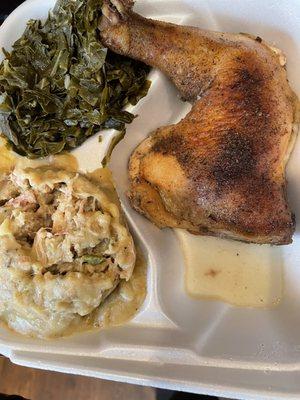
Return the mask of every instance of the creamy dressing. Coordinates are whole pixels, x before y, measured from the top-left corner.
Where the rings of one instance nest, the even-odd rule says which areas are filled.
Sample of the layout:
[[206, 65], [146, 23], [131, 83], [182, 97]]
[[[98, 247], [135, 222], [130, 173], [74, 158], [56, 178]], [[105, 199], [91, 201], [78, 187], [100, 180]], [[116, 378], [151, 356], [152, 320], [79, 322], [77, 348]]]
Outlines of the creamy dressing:
[[137, 257], [135, 267], [132, 276], [129, 281], [122, 281], [118, 287], [96, 311], [90, 316], [86, 320], [87, 325], [91, 328], [105, 328], [124, 324], [133, 318], [140, 308], [145, 300], [147, 288], [147, 265], [140, 249], [137, 247]]
[[31, 167], [37, 167], [41, 166], [46, 165], [52, 166], [56, 168], [60, 168], [72, 172], [78, 171], [78, 163], [76, 157], [69, 153], [62, 153], [57, 155], [53, 155], [43, 159], [31, 160], [21, 156], [11, 150], [7, 144], [7, 140], [2, 136], [0, 136], [0, 172], [6, 172], [11, 170], [17, 166], [22, 168]]
[[[43, 164], [41, 165], [47, 164], [45, 165], [50, 165], [56, 168], [60, 168], [71, 172], [77, 172], [78, 170], [78, 162], [76, 158], [76, 157], [69, 153], [62, 153], [60, 154], [48, 157], [45, 161], [38, 161]], [[30, 162], [36, 163], [37, 161], [38, 160], [33, 160]]]
[[[45, 337], [51, 337], [64, 336], [78, 332], [114, 326], [123, 324], [132, 319], [144, 302], [147, 290], [147, 266], [141, 251], [137, 249], [137, 257], [133, 273], [129, 280], [122, 279], [118, 285], [113, 291], [100, 305], [87, 315], [83, 316], [75, 315], [69, 325], [61, 330], [57, 329], [57, 333], [46, 332]], [[25, 167], [37, 168], [45, 165], [51, 167], [58, 168], [72, 172], [78, 171], [78, 166], [77, 159], [72, 155], [67, 153], [48, 157], [42, 160], [29, 160], [20, 156], [7, 147], [5, 139], [0, 137], [0, 173], [5, 174], [9, 173], [16, 167], [27, 168]], [[24, 332], [24, 334], [31, 335], [31, 330], [27, 328], [23, 329], [24, 321], [28, 320], [28, 315], [31, 314], [30, 324], [36, 328], [43, 318], [43, 312], [33, 304], [29, 307], [24, 307], [23, 300], [19, 298], [20, 306], [16, 308], [15, 325], [12, 325], [17, 331]], [[85, 175], [105, 193], [109, 201], [120, 208], [120, 204], [112, 182], [111, 174], [108, 169], [99, 168], [93, 172]], [[10, 232], [9, 225], [3, 223], [0, 228], [2, 236], [7, 236]], [[12, 317], [11, 311], [9, 311], [10, 315], [6, 315], [2, 304], [0, 304], [0, 312], [5, 320]], [[126, 226], [125, 218], [121, 214], [120, 222]], [[86, 283], [82, 282], [82, 290], [86, 290]], [[26, 278], [23, 283], [28, 289], [30, 284], [25, 282]], [[28, 275], [28, 281], [32, 276]], [[40, 331], [45, 328], [44, 324]], [[5, 324], [1, 321], [1, 325]], [[39, 335], [44, 337], [44, 334]]]
[[7, 142], [4, 138], [0, 136], [0, 173], [8, 171], [13, 169], [17, 161], [17, 159], [13, 152], [7, 147]]
[[267, 245], [258, 245], [211, 237], [193, 235], [183, 230], [176, 229], [176, 234], [179, 240], [184, 255], [185, 265], [185, 287], [188, 294], [195, 298], [208, 298], [220, 300], [237, 306], [256, 307], [270, 307], [276, 305], [280, 302], [282, 294], [282, 264], [280, 254], [280, 248]]
[[[137, 257], [135, 267], [132, 276], [129, 281], [122, 281], [114, 291], [109, 296], [95, 311], [84, 317], [78, 316], [68, 328], [63, 332], [63, 337], [77, 333], [109, 328], [122, 325], [130, 321], [137, 313], [140, 309], [145, 299], [147, 291], [147, 264], [141, 250], [137, 247]], [[0, 322], [0, 326], [8, 326]], [[60, 337], [61, 335], [53, 336], [50, 338]]]

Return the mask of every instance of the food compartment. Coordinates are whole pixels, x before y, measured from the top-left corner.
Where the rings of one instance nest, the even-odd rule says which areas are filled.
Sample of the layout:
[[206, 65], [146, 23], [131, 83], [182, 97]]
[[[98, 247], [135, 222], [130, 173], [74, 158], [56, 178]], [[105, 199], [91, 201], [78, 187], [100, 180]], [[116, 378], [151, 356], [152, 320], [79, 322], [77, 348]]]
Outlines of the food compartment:
[[[299, 361], [299, 288], [300, 284], [299, 223], [293, 245], [278, 248], [274, 253], [274, 264], [280, 264], [283, 274], [275, 278], [276, 286], [281, 279], [283, 290], [281, 302], [272, 308], [240, 308], [215, 300], [194, 299], [187, 294], [184, 285], [184, 258], [175, 232], [169, 229], [160, 230], [131, 208], [127, 199], [128, 181], [127, 165], [131, 152], [147, 135], [160, 126], [176, 122], [182, 118], [190, 108], [190, 104], [181, 102], [177, 91], [167, 78], [153, 69], [149, 76], [153, 83], [148, 95], [132, 111], [138, 116], [128, 128], [125, 138], [114, 150], [110, 164], [119, 195], [132, 232], [139, 243], [148, 261], [148, 295], [142, 308], [132, 322], [123, 327], [81, 334], [53, 341], [47, 341], [25, 338], [4, 329], [0, 329], [0, 342], [2, 346], [29, 351], [38, 351], [51, 353], [119, 357], [138, 359], [141, 352], [145, 351], [145, 357], [172, 362], [188, 362], [184, 355], [191, 350], [197, 356], [193, 362], [220, 363], [230, 367], [235, 363], [246, 368], [276, 368], [276, 363], [282, 363], [286, 369]], [[300, 84], [297, 65], [300, 61], [300, 46], [290, 38], [298, 35], [300, 15], [292, 0], [284, 9], [274, 6], [274, 2], [268, 1], [261, 4], [259, 14], [255, 1], [237, 1], [234, 8], [229, 0], [196, 2], [191, 0], [175, 1], [138, 0], [136, 11], [154, 18], [200, 26], [204, 28], [227, 31], [246, 31], [260, 36], [284, 50], [288, 58], [288, 72], [292, 87], [300, 94]], [[29, 18], [45, 18], [49, 8], [53, 7], [54, 1], [30, 0], [20, 7], [4, 24], [0, 37], [1, 44], [6, 48], [21, 35]], [[288, 168], [289, 190], [292, 208], [300, 219], [300, 193], [298, 189], [300, 180], [299, 150], [300, 144], [298, 139]], [[93, 137], [75, 152], [77, 157], [88, 170], [99, 167], [101, 148], [97, 137]], [[165, 353], [166, 348], [182, 348], [183, 352], [176, 352], [177, 356]], [[276, 28], [272, 21], [277, 14]], [[93, 152], [92, 162], [89, 155]]]

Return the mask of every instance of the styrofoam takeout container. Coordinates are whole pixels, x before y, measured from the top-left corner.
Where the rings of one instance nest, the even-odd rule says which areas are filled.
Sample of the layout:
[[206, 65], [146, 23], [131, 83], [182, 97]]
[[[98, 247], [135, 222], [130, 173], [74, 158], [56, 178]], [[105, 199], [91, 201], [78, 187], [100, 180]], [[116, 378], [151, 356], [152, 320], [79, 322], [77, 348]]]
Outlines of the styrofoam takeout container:
[[[285, 271], [285, 294], [279, 306], [268, 309], [237, 308], [217, 301], [203, 301], [190, 299], [183, 289], [183, 258], [172, 230], [160, 230], [131, 209], [124, 193], [128, 187], [127, 174], [127, 160], [133, 148], [154, 129], [162, 125], [178, 121], [186, 112], [189, 106], [181, 102], [175, 89], [159, 71], [151, 71], [151, 78], [153, 83], [149, 94], [132, 110], [140, 116], [128, 127], [126, 137], [115, 150], [110, 164], [124, 209], [137, 240], [141, 242], [148, 259], [148, 296], [142, 309], [134, 320], [122, 327], [103, 331], [76, 335], [69, 338], [50, 341], [32, 340], [0, 328], [0, 352], [16, 363], [28, 366], [161, 387], [247, 399], [300, 399], [300, 245], [298, 224], [292, 245], [280, 247], [279, 254]], [[137, 12], [152, 18], [193, 25], [208, 29], [235, 32], [246, 32], [258, 35], [283, 50], [288, 58], [288, 75], [293, 89], [300, 95], [300, 5], [298, 0], [139, 0], [136, 5]], [[31, 18], [45, 18], [49, 9], [53, 6], [55, 0], [28, 0], [8, 17], [0, 31], [0, 46], [9, 49], [11, 44], [22, 34], [27, 20]], [[107, 143], [114, 133], [109, 131], [101, 145], [95, 136], [74, 152], [82, 170], [98, 168]], [[289, 191], [290, 202], [300, 222], [300, 139], [299, 137], [288, 167]]]

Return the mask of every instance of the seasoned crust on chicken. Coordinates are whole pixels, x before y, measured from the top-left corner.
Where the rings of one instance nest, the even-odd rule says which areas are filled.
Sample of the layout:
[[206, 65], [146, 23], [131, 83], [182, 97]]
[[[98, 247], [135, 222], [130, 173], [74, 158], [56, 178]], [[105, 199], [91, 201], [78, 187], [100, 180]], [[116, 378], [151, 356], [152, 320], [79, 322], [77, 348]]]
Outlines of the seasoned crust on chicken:
[[291, 242], [295, 224], [286, 196], [285, 167], [290, 150], [298, 101], [288, 84], [283, 55], [258, 38], [243, 34], [234, 34], [214, 32], [147, 19], [131, 11], [132, 2], [124, 0], [106, 0], [103, 7], [103, 17], [100, 25], [102, 42], [115, 52], [135, 58], [160, 69], [169, 76], [185, 99], [193, 102], [193, 108], [185, 118], [177, 124], [160, 128], [136, 148], [130, 159], [129, 170], [131, 184], [129, 195], [132, 206], [160, 227], [181, 227], [197, 234], [209, 234], [258, 243], [286, 244]]

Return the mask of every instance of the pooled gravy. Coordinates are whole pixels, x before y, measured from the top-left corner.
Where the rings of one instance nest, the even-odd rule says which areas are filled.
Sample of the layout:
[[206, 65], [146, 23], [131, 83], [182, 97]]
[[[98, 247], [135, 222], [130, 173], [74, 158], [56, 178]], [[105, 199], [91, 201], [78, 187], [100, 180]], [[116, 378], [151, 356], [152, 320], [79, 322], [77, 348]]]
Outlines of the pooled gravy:
[[179, 229], [175, 231], [184, 254], [185, 266], [185, 287], [188, 294], [195, 298], [208, 298], [220, 300], [237, 306], [254, 307], [270, 307], [279, 303], [282, 295], [282, 268], [279, 248], [266, 245], [257, 245], [211, 237], [196, 236]]

